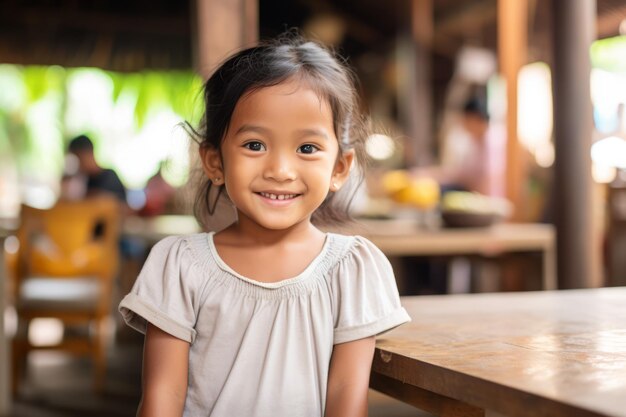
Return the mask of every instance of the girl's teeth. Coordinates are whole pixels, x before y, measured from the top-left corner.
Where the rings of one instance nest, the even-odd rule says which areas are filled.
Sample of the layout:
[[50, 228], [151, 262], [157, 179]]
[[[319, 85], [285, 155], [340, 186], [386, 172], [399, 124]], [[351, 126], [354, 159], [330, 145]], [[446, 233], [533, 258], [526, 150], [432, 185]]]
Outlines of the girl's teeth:
[[261, 193], [261, 195], [267, 198], [269, 198], [273, 200], [281, 200], [290, 199], [295, 197], [295, 195], [278, 195], [266, 193]]

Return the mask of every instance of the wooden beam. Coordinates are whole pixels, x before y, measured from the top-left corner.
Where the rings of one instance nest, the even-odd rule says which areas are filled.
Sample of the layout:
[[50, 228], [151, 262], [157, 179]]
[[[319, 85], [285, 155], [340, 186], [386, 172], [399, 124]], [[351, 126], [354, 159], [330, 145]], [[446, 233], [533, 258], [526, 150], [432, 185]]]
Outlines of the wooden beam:
[[442, 32], [448, 34], [461, 34], [466, 35], [471, 32], [482, 31], [485, 26], [493, 22], [497, 14], [494, 5], [494, 0], [480, 0], [478, 1], [467, 2], [455, 7], [450, 7], [448, 11], [443, 15], [436, 17], [435, 24], [437, 28], [437, 32]]
[[41, 7], [10, 7], [4, 10], [10, 18], [10, 24], [17, 24], [21, 27], [37, 31], [77, 29], [87, 31], [91, 33], [111, 33], [164, 35], [184, 37], [188, 37], [190, 32], [187, 14], [178, 16], [158, 15], [133, 15], [103, 11], [94, 11], [63, 9], [56, 7], [45, 8]]
[[195, 0], [194, 24], [195, 33], [194, 40], [195, 64], [196, 70], [206, 80], [215, 68], [229, 55], [244, 47], [253, 45], [258, 40], [258, 7], [257, 0]]
[[506, 167], [506, 196], [514, 204], [514, 212], [512, 218], [515, 222], [524, 220], [523, 207], [524, 166], [522, 151], [517, 134], [518, 126], [517, 114], [518, 108], [518, 94], [517, 85], [519, 69], [526, 63], [527, 55], [527, 21], [528, 5], [527, 0], [498, 0], [498, 54], [501, 74], [506, 82], [507, 107], [506, 124], [507, 128]]
[[407, 137], [405, 143], [405, 162], [407, 166], [422, 166], [431, 163], [433, 139], [432, 118], [431, 65], [431, 47], [433, 36], [433, 7], [432, 0], [412, 0], [410, 4], [410, 35], [401, 35], [398, 44], [398, 52], [397, 56], [399, 73], [398, 97], [399, 107], [403, 128]]
[[481, 409], [451, 398], [434, 393], [409, 384], [403, 384], [397, 380], [376, 372], [372, 372], [370, 379], [370, 387], [380, 392], [395, 398], [407, 398], [407, 403], [427, 412], [442, 417], [485, 417], [485, 412]]
[[413, 131], [415, 135], [417, 152], [415, 159], [420, 166], [432, 164], [434, 135], [433, 129], [432, 86], [432, 62], [431, 55], [434, 32], [434, 19], [433, 0], [412, 0], [411, 27], [413, 40], [415, 47], [415, 88], [412, 92], [415, 103], [415, 110]]
[[317, 10], [326, 12], [337, 16], [346, 23], [346, 31], [352, 38], [365, 45], [375, 45], [385, 40], [385, 35], [381, 33], [380, 28], [357, 16], [351, 6], [362, 7], [358, 3], [352, 4], [335, 4], [338, 2], [333, 2], [326, 0], [307, 0], [302, 2], [315, 14]]
[[591, 68], [589, 49], [596, 32], [596, 2], [592, 0], [552, 0], [554, 47], [553, 79], [554, 101], [555, 171], [554, 191], [555, 205], [555, 219], [557, 230], [557, 268], [560, 288], [580, 288], [593, 286], [599, 272], [598, 254], [599, 250], [593, 229], [592, 204], [593, 199], [590, 152], [592, 133], [592, 108], [590, 92], [590, 74]]
[[0, 415], [8, 415], [11, 408], [10, 385], [9, 377], [13, 364], [8, 360], [11, 356], [10, 348], [11, 350], [10, 338], [6, 336], [5, 330], [4, 313], [6, 309], [7, 300], [9, 300], [8, 291], [8, 285], [11, 280], [9, 279], [5, 261], [5, 253], [4, 248], [5, 236], [0, 234], [0, 266], [0, 312], [2, 312], [2, 317], [0, 317], [0, 362], [3, 366], [0, 367]]

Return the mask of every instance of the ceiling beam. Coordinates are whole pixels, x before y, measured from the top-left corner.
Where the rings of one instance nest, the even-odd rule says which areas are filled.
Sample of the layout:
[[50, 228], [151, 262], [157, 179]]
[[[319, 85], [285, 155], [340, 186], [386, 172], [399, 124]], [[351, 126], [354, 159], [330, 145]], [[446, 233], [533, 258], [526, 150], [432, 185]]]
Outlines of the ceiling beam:
[[65, 10], [61, 8], [27, 7], [4, 7], [2, 15], [7, 16], [4, 19], [0, 18], [0, 22], [5, 20], [5, 25], [18, 26], [27, 30], [35, 30], [40, 31], [45, 30], [74, 29], [100, 33], [117, 33], [142, 34], [182, 37], [190, 37], [191, 33], [189, 15], [169, 16], [164, 14], [152, 16], [148, 14], [135, 16], [103, 11]]
[[452, 7], [442, 15], [435, 15], [435, 31], [447, 34], [461, 34], [466, 35], [469, 33], [480, 31], [486, 25], [495, 22], [497, 14], [497, 9], [495, 1], [491, 0], [481, 0], [459, 5], [461, 6]]

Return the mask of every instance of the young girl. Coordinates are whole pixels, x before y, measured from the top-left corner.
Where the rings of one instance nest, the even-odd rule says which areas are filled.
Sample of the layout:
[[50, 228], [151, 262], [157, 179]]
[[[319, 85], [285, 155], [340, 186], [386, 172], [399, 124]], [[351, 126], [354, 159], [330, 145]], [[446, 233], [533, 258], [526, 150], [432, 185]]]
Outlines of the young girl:
[[340, 220], [348, 215], [340, 195], [350, 176], [352, 164], [363, 160], [354, 156], [363, 146], [355, 89], [349, 72], [322, 46], [298, 39], [282, 40], [241, 51], [220, 66], [205, 85], [206, 112], [199, 133], [201, 158], [207, 179], [198, 199], [204, 213], [214, 214], [220, 193], [236, 208], [237, 220], [222, 231], [167, 238], [155, 245], [133, 288], [119, 306], [127, 324], [144, 333], [143, 394], [139, 416], [222, 416], [226, 417], [365, 416], [367, 412], [367, 391], [376, 335], [410, 320], [400, 303], [392, 270], [385, 256], [365, 238], [322, 232], [312, 224], [312, 220]]

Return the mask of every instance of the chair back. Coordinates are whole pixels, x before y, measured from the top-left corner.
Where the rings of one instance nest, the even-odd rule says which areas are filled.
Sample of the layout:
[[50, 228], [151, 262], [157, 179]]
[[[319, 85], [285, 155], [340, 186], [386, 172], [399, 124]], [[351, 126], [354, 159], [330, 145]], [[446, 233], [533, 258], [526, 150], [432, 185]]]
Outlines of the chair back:
[[49, 209], [39, 209], [23, 205], [20, 217], [21, 222], [17, 235], [20, 245], [17, 269], [18, 288], [20, 279], [35, 276], [43, 276], [47, 278], [97, 277], [103, 280], [112, 280], [118, 268], [118, 246], [120, 222], [120, 206], [115, 198], [107, 196], [100, 196], [80, 201], [61, 201]]

